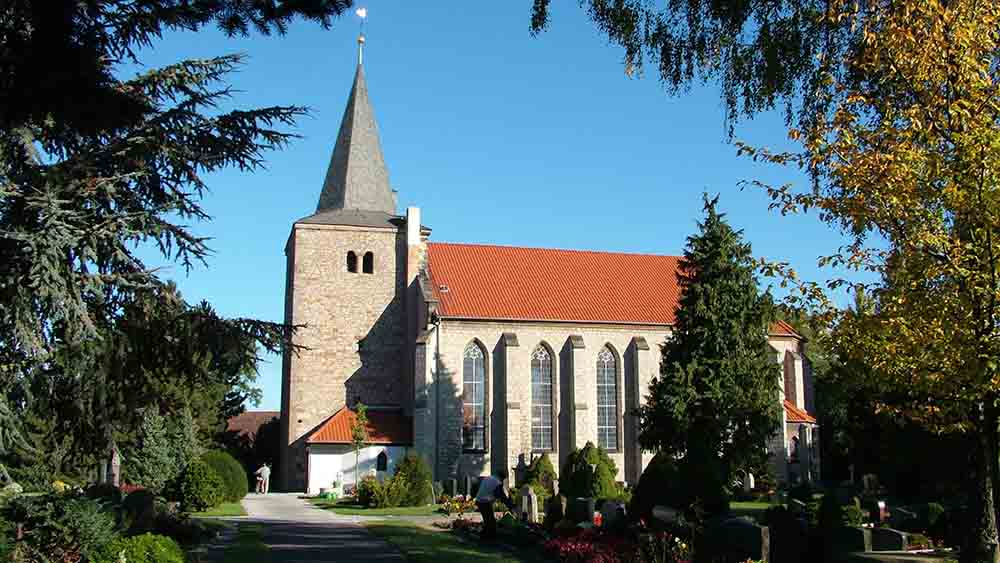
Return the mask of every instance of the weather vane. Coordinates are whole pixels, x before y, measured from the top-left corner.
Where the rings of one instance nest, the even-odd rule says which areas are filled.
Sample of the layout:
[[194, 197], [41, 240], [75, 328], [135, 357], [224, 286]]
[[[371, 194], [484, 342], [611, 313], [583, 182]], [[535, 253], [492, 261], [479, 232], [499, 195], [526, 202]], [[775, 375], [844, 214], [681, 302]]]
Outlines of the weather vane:
[[365, 30], [365, 24], [367, 17], [367, 9], [363, 7], [357, 9], [355, 13], [360, 19], [360, 31], [358, 39], [359, 48], [358, 55], [358, 64], [361, 65], [363, 61], [363, 48], [365, 41], [364, 28]]

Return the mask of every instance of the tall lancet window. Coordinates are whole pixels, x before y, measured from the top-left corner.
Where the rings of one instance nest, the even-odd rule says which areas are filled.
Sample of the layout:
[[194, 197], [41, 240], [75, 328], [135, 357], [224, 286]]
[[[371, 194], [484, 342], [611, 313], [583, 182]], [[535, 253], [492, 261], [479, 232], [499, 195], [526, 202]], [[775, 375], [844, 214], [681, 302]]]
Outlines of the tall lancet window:
[[602, 448], [609, 451], [617, 451], [618, 445], [617, 368], [615, 354], [606, 346], [598, 353], [596, 385], [597, 389], [598, 445]]
[[481, 348], [475, 343], [471, 343], [465, 348], [463, 367], [463, 429], [462, 434], [464, 450], [480, 451], [485, 450], [485, 411], [486, 405], [485, 390], [486, 386], [485, 375], [485, 356]]
[[553, 451], [553, 386], [552, 359], [548, 350], [543, 346], [539, 346], [533, 353], [531, 359], [531, 376], [532, 412], [531, 425], [532, 449], [536, 451]]

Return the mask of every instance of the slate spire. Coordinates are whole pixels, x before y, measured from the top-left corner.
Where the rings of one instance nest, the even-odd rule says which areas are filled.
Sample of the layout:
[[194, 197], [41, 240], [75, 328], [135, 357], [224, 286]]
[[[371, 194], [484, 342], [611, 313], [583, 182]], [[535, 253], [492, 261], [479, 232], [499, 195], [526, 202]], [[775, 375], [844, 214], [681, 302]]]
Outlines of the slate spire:
[[363, 34], [359, 39], [359, 61], [351, 90], [316, 211], [336, 209], [385, 212], [392, 215], [396, 213], [394, 197], [390, 187], [388, 171], [385, 164], [373, 109], [369, 100], [363, 67], [361, 63], [361, 50], [364, 40]]

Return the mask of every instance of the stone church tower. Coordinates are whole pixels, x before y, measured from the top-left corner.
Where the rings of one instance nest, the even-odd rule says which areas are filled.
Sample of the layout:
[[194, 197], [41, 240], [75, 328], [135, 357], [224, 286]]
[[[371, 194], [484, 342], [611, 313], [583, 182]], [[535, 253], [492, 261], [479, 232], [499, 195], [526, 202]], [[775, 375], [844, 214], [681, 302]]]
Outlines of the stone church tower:
[[360, 59], [315, 213], [294, 223], [286, 245], [285, 323], [301, 326], [294, 341], [305, 348], [297, 353], [285, 352], [282, 365], [281, 477], [284, 488], [302, 491], [308, 467], [305, 438], [342, 406], [352, 406], [359, 401], [374, 408], [408, 410], [412, 407], [412, 378], [402, 377], [408, 363], [405, 293], [416, 275], [418, 252], [408, 251], [408, 246], [416, 248], [429, 232], [419, 228], [419, 210], [411, 207], [406, 217], [396, 216], [396, 195], [390, 185], [373, 110], [368, 97], [364, 71]]

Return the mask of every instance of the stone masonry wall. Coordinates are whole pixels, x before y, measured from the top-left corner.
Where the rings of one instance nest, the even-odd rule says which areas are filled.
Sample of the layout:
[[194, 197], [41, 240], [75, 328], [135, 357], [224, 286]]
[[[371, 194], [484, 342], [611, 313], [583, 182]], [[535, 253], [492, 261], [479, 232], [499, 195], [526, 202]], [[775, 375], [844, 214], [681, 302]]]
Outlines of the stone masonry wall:
[[[504, 467], [508, 470], [531, 461], [531, 407], [530, 358], [533, 351], [544, 342], [554, 354], [553, 375], [556, 419], [553, 451], [547, 453], [559, 468], [568, 453], [559, 435], [575, 431], [574, 445], [582, 445], [588, 441], [597, 442], [596, 375], [597, 353], [608, 343], [614, 352], [618, 363], [619, 450], [608, 453], [618, 466], [618, 480], [625, 480], [624, 425], [622, 418], [625, 402], [625, 355], [634, 337], [643, 337], [652, 349], [644, 356], [650, 360], [639, 366], [640, 392], [644, 397], [650, 380], [659, 370], [659, 347], [667, 336], [666, 327], [650, 326], [632, 326], [444, 320], [441, 325], [439, 371], [441, 412], [438, 424], [440, 428], [438, 450], [439, 461], [438, 478], [469, 474], [487, 474], [491, 469], [498, 454], [505, 457]], [[462, 360], [465, 347], [476, 338], [487, 352], [488, 439], [491, 448], [485, 453], [463, 453], [461, 441], [461, 412]], [[562, 369], [568, 369], [565, 358], [569, 335], [581, 335], [585, 346], [573, 355], [579, 359], [573, 367], [578, 380], [573, 402], [587, 404], [589, 408], [577, 412], [576, 424], [566, 424], [565, 410], [576, 410], [564, 400]], [[505, 444], [493, 433], [504, 426], [515, 435], [507, 435], [508, 452], [498, 452]], [[518, 347], [505, 347], [502, 339], [504, 333], [516, 334]], [[496, 420], [502, 420], [503, 414], [508, 414], [507, 424], [498, 427]], [[495, 381], [506, 382], [498, 390]], [[498, 373], [498, 367], [506, 369], [508, 373]], [[499, 410], [517, 404], [504, 413]], [[650, 456], [643, 456], [644, 466]]]
[[[294, 251], [290, 277], [291, 324], [305, 325], [295, 336], [296, 343], [309, 348], [287, 358], [283, 376], [283, 405], [287, 414], [285, 441], [290, 447], [286, 454], [290, 462], [285, 464], [288, 487], [299, 488], [304, 484], [305, 460], [302, 446], [298, 441], [339, 409], [358, 400], [370, 405], [402, 405], [407, 387], [403, 381], [406, 326], [404, 304], [406, 247], [404, 233], [395, 229], [296, 224], [293, 228], [291, 247]], [[362, 273], [362, 256], [373, 251], [374, 274]], [[358, 256], [358, 273], [347, 272], [346, 257], [349, 250]]]

